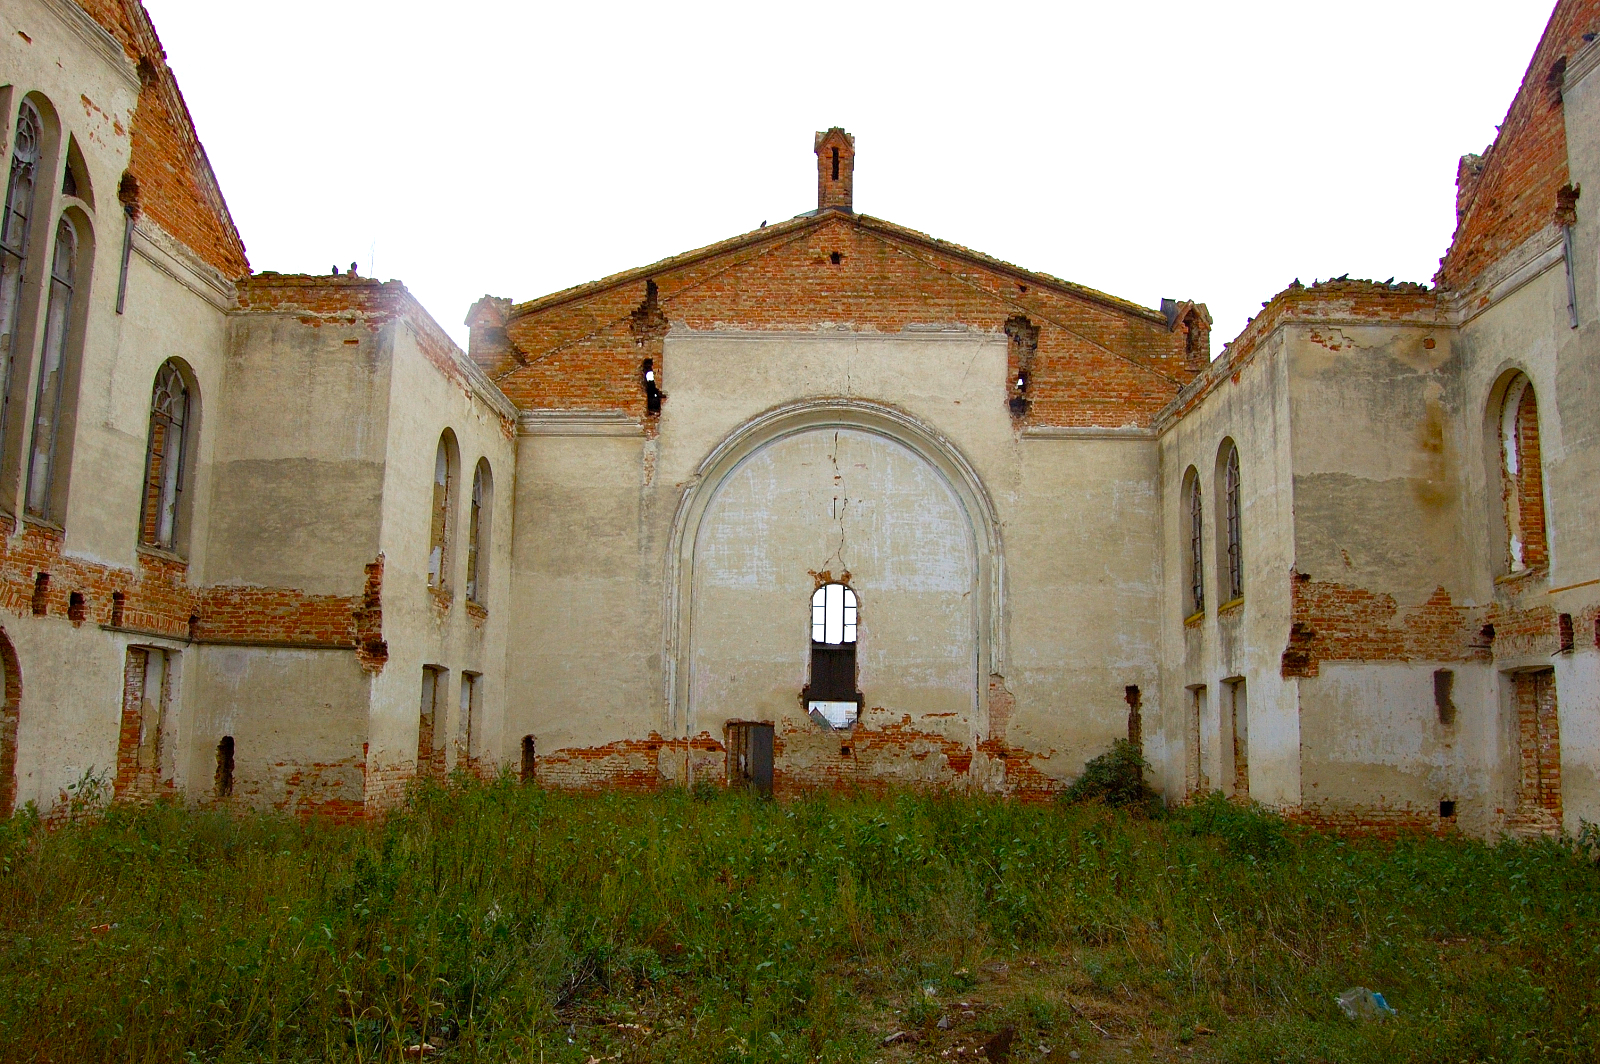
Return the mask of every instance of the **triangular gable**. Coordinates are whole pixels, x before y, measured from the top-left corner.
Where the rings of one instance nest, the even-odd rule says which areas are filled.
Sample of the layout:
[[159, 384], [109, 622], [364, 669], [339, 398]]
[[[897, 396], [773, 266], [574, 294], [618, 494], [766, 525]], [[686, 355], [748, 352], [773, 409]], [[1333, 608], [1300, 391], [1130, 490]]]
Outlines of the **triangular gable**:
[[[1192, 375], [1162, 312], [1010, 264], [878, 219], [828, 211], [746, 233], [732, 239], [515, 306], [505, 327], [516, 357], [487, 367], [519, 407], [611, 410], [642, 414], [644, 397], [638, 386], [639, 362], [645, 353], [632, 325], [652, 286], [667, 325], [698, 330], [812, 330], [827, 323], [867, 333], [895, 333], [929, 327], [957, 327], [1002, 335], [1008, 322], [1020, 315], [1042, 328], [1034, 372], [1042, 388], [1033, 410], [1074, 423], [1123, 425], [1147, 405], [1152, 416]], [[1051, 412], [1050, 381], [1054, 372], [1064, 385], [1055, 396], [1074, 409]], [[664, 385], [670, 395], [670, 364]]]

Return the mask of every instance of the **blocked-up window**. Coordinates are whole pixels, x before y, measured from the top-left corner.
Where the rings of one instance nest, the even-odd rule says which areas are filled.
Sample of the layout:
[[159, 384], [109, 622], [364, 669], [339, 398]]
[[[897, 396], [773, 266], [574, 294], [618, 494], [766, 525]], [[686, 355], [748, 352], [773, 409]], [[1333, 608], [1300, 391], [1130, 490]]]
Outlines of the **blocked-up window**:
[[46, 520], [59, 518], [61, 506], [56, 494], [66, 387], [71, 353], [74, 291], [78, 280], [79, 234], [71, 219], [63, 217], [57, 225], [55, 246], [52, 258], [44, 342], [39, 369], [32, 436], [29, 454], [26, 506], [31, 515]]
[[816, 589], [811, 599], [810, 614], [811, 645], [810, 680], [807, 690], [808, 711], [815, 720], [833, 729], [847, 729], [858, 719], [860, 702], [856, 686], [858, 603], [855, 591], [840, 583], [829, 583]]
[[458, 761], [468, 761], [475, 756], [474, 737], [477, 721], [481, 713], [482, 679], [480, 673], [462, 672], [460, 688], [457, 747], [458, 751]]
[[167, 734], [171, 719], [174, 668], [178, 654], [161, 648], [136, 646], [126, 649], [122, 712], [116, 774], [113, 786], [114, 796], [119, 799], [150, 799], [160, 792], [163, 782], [172, 779], [171, 756]]
[[430, 587], [443, 590], [447, 585], [450, 538], [453, 531], [450, 520], [454, 505], [454, 494], [458, 459], [453, 434], [447, 430], [441, 437], [437, 448], [433, 483], [430, 528], [430, 549], [428, 559], [428, 582]]
[[1502, 490], [1507, 531], [1506, 552], [1509, 572], [1517, 572], [1544, 567], [1548, 562], [1538, 410], [1533, 387], [1525, 376], [1517, 374], [1507, 386], [1501, 410], [1500, 427]]
[[1234, 798], [1242, 800], [1248, 799], [1250, 794], [1248, 756], [1249, 743], [1246, 681], [1242, 678], [1224, 682], [1224, 688], [1227, 700], [1228, 736], [1232, 759], [1232, 791]]
[[141, 534], [142, 544], [169, 550], [175, 549], [178, 529], [179, 503], [186, 463], [187, 431], [190, 420], [191, 394], [177, 365], [169, 359], [158, 372], [153, 389], [148, 437]]
[[1203, 733], [1202, 724], [1207, 704], [1206, 688], [1202, 685], [1189, 687], [1187, 704], [1185, 708], [1185, 793], [1190, 799], [1208, 794], [1210, 787], [1203, 747]]
[[442, 779], [444, 764], [442, 747], [443, 731], [440, 711], [447, 705], [446, 680], [448, 671], [440, 667], [428, 665], [423, 668], [416, 764], [418, 778]]
[[18, 377], [13, 364], [13, 356], [23, 356], [23, 345], [18, 329], [21, 314], [25, 272], [43, 130], [41, 118], [33, 104], [24, 100], [19, 109], [3, 212], [0, 216], [0, 377], [7, 392], [0, 400], [0, 441], [4, 438], [7, 414], [10, 410], [9, 393], [12, 381]]

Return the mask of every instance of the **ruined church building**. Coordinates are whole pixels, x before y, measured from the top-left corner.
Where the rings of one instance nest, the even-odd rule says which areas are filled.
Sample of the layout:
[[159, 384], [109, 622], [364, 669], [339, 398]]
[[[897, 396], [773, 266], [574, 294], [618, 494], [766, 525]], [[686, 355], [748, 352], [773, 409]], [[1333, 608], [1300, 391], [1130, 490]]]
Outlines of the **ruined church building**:
[[646, 789], [710, 783], [773, 789], [921, 786], [1047, 797], [1122, 736], [1139, 742], [1169, 803], [1216, 790], [1333, 827], [1541, 833], [1600, 819], [1600, 26], [1600, 0], [1560, 0], [1494, 144], [1459, 163], [1456, 233], [1432, 285], [1339, 280], [1282, 290], [1214, 358], [1205, 304], [1180, 298], [1151, 309], [854, 212], [855, 139], [837, 127], [816, 135], [817, 209], [691, 252], [525, 302], [487, 296], [470, 309], [464, 353], [397, 281], [253, 271], [152, 25], [138, 0], [6, 0], [0, 7], [0, 139], [8, 159], [0, 233], [0, 808], [60, 809], [79, 780], [102, 774], [119, 802], [159, 797], [352, 818], [396, 805], [413, 779], [508, 772], [553, 787]]

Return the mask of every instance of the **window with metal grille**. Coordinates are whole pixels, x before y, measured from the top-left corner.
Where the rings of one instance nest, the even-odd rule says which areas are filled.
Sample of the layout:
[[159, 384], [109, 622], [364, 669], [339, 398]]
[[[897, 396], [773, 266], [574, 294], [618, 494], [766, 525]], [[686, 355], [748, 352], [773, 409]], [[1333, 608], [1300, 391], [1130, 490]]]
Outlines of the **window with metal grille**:
[[152, 394], [141, 528], [141, 542], [146, 545], [169, 550], [175, 549], [178, 529], [179, 504], [186, 461], [186, 434], [189, 421], [191, 396], [178, 368], [170, 359], [157, 374]]
[[29, 247], [30, 224], [41, 145], [42, 123], [38, 112], [31, 103], [24, 101], [20, 105], [3, 212], [0, 216], [0, 439], [4, 438], [11, 383], [15, 375], [12, 364], [13, 352], [21, 353], [23, 345], [18, 333], [22, 302], [24, 269]]
[[1198, 475], [1191, 469], [1188, 479], [1187, 501], [1189, 542], [1186, 568], [1188, 577], [1188, 608], [1186, 612], [1190, 615], [1201, 613], [1205, 607], [1203, 539], [1203, 515], [1202, 498]]
[[852, 726], [859, 715], [859, 697], [856, 687], [856, 665], [858, 602], [855, 591], [840, 583], [829, 583], [817, 589], [812, 596], [810, 612], [811, 642], [811, 669], [807, 695], [808, 709], [814, 718], [834, 729], [843, 729]]
[[26, 505], [30, 515], [47, 520], [56, 519], [60, 509], [55, 493], [65, 379], [67, 375], [70, 334], [72, 330], [72, 306], [79, 246], [79, 235], [72, 221], [64, 216], [58, 224], [52, 261], [44, 346], [40, 365], [29, 463]]
[[1242, 534], [1239, 457], [1237, 447], [1230, 446], [1224, 465], [1223, 485], [1225, 516], [1227, 596], [1228, 601], [1240, 599], [1243, 595]]

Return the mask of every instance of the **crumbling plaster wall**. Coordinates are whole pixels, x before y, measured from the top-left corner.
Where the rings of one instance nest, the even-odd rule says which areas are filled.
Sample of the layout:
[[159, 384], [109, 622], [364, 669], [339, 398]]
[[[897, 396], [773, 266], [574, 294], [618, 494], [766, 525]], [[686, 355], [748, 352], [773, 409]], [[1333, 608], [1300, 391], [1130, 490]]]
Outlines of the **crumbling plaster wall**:
[[[35, 571], [53, 572], [50, 616], [38, 619], [27, 610], [4, 626], [21, 663], [24, 691], [17, 736], [17, 801], [49, 809], [81, 775], [115, 769], [125, 647], [150, 638], [104, 632], [113, 588], [174, 579], [193, 587], [204, 564], [214, 436], [199, 432], [184, 485], [189, 501], [178, 544], [188, 566], [148, 565], [137, 549], [151, 385], [165, 359], [182, 358], [198, 385], [202, 423], [210, 423], [219, 400], [231, 283], [141, 215], [130, 260], [124, 314], [116, 311], [125, 222], [117, 187], [129, 160], [132, 113], [140, 91], [139, 79], [121, 46], [69, 5], [28, 3], [0, 10], [0, 43], [7, 86], [0, 90], [0, 128], [8, 145], [22, 96], [42, 95], [49, 134], [35, 201], [33, 247], [50, 247], [56, 218], [69, 209], [87, 238], [74, 298], [82, 335], [74, 418], [67, 423], [72, 441], [63, 535], [44, 537], [45, 551], [15, 536], [7, 547], [18, 579], [31, 582]], [[88, 180], [76, 199], [59, 191], [69, 138], [76, 140]], [[192, 705], [198, 696], [192, 669], [180, 669], [173, 693], [173, 706]], [[27, 425], [36, 392], [24, 376], [12, 425]], [[86, 621], [76, 625], [63, 616], [66, 597], [74, 591], [85, 596]], [[22, 481], [12, 474], [3, 508], [15, 513]], [[36, 329], [31, 354], [36, 359], [41, 340]], [[26, 298], [38, 298], [41, 289], [34, 283]], [[39, 271], [47, 254], [33, 257]]]
[[[446, 669], [443, 712], [435, 724], [435, 747], [442, 747], [445, 766], [491, 773], [517, 756], [504, 737], [506, 630], [514, 608], [510, 593], [513, 497], [516, 480], [511, 407], [435, 328], [422, 328], [408, 319], [396, 319], [382, 328], [392, 352], [384, 437], [377, 442], [385, 454], [379, 546], [384, 558], [383, 631], [389, 658], [372, 682], [368, 804], [393, 804], [403, 783], [416, 771], [424, 665]], [[444, 587], [437, 591], [427, 585], [436, 451], [444, 430], [453, 432], [460, 455], [448, 524], [450, 531]], [[472, 481], [482, 458], [488, 460], [493, 484], [488, 557], [481, 559], [488, 581], [482, 608], [466, 600], [467, 547]], [[464, 733], [459, 696], [464, 671], [482, 675], [481, 718], [472, 721], [472, 750], [457, 747]], [[475, 764], [461, 764], [461, 754], [477, 760]]]
[[[1292, 328], [1287, 341], [1293, 428], [1296, 621], [1315, 643], [1317, 664], [1299, 674], [1304, 809], [1331, 822], [1395, 821], [1426, 828], [1440, 825], [1440, 801], [1455, 801], [1460, 826], [1482, 831], [1500, 804], [1491, 784], [1502, 760], [1496, 690], [1473, 649], [1473, 607], [1482, 601], [1464, 516], [1474, 463], [1467, 434], [1459, 355], [1443, 311], [1419, 304], [1408, 322], [1401, 313], [1382, 324], [1363, 324], [1356, 309], [1386, 294], [1360, 293], [1348, 307], [1334, 297]], [[1434, 672], [1453, 671], [1454, 721], [1445, 724], [1435, 700]]]
[[[896, 758], [954, 766], [929, 778], [1026, 791], [1052, 788], [1126, 732], [1125, 686], [1155, 687], [1155, 632], [1093, 623], [1113, 613], [1154, 617], [1154, 567], [1140, 544], [1154, 541], [1154, 503], [1148, 477], [1152, 442], [1082, 434], [1034, 439], [1019, 432], [1006, 407], [1006, 337], [959, 326], [884, 334], [831, 328], [789, 333], [675, 329], [664, 343], [666, 401], [657, 434], [633, 438], [623, 420], [532, 412], [520, 446], [516, 564], [517, 601], [561, 603], [575, 632], [671, 631], [666, 580], [679, 573], [671, 556], [682, 509], [717, 487], [696, 481], [709, 456], [748, 425], [778, 409], [824, 409], [864, 402], [897, 411], [943, 442], [934, 446], [967, 464], [991, 514], [967, 512], [967, 521], [990, 522], [991, 557], [978, 559], [1001, 585], [979, 609], [991, 632], [965, 697], [975, 703], [974, 719], [953, 726], [945, 705], [909, 705], [893, 722], [868, 719], [855, 735], [848, 768], [797, 771], [796, 781], [822, 784], [893, 777]], [[647, 775], [652, 753], [668, 779], [684, 774], [674, 759], [721, 774], [720, 762], [687, 752], [621, 749], [639, 736], [700, 735], [720, 743], [722, 720], [773, 711], [783, 698], [768, 681], [747, 711], [720, 704], [703, 719], [668, 703], [676, 677], [696, 653], [709, 653], [732, 669], [755, 636], [741, 624], [701, 628], [680, 646], [599, 644], [559, 633], [531, 609], [525, 618], [529, 655], [512, 658], [510, 685], [531, 698], [525, 721], [541, 752], [541, 772], [557, 782], [598, 783], [623, 771]], [[815, 563], [796, 558], [773, 587], [794, 585], [791, 608], [760, 622], [774, 630], [799, 631], [779, 669], [793, 681], [781, 725], [800, 741], [817, 725], [796, 720], [808, 653], [803, 624]], [[864, 618], [910, 633], [922, 620], [912, 599], [891, 607], [862, 587]], [[772, 484], [775, 507], [788, 508], [801, 480], [780, 478]], [[974, 736], [951, 750], [940, 739], [947, 724]], [[862, 644], [862, 679], [869, 708], [879, 703], [867, 686], [870, 648]], [[882, 744], [882, 770], [862, 759], [875, 742]]]
[[[1295, 512], [1289, 495], [1291, 422], [1284, 331], [1265, 331], [1220, 357], [1160, 419], [1160, 564], [1161, 712], [1147, 718], [1148, 750], [1159, 788], [1170, 803], [1186, 797], [1194, 690], [1204, 688], [1199, 717], [1199, 769], [1208, 777], [1210, 788], [1232, 794], [1232, 735], [1224, 681], [1244, 679], [1246, 706], [1249, 797], [1273, 806], [1292, 807], [1301, 801], [1300, 726], [1294, 684], [1281, 678], [1278, 658], [1289, 628], [1288, 580], [1294, 561]], [[1228, 440], [1239, 449], [1243, 602], [1227, 602], [1222, 580], [1227, 568], [1220, 467]], [[1190, 514], [1183, 484], [1190, 466], [1199, 474], [1202, 502], [1205, 609], [1192, 617], [1184, 561], [1190, 549]]]

